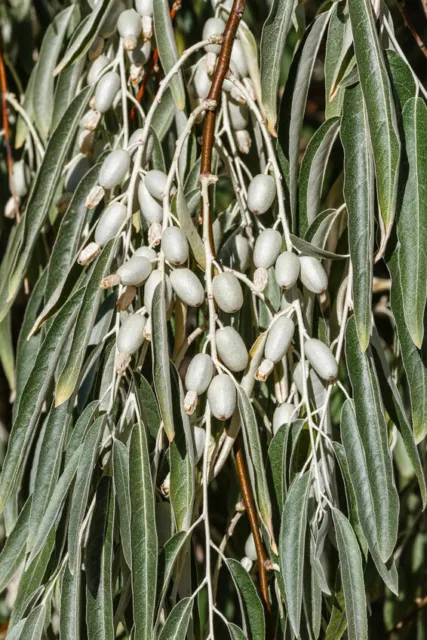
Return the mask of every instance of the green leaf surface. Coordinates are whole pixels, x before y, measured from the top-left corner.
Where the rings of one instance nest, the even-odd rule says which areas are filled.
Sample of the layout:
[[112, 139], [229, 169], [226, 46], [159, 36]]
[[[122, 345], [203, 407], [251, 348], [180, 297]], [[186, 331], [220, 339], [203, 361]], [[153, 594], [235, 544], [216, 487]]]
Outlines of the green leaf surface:
[[65, 566], [61, 586], [60, 615], [60, 636], [61, 640], [80, 640], [81, 592], [81, 565], [80, 548], [79, 546], [77, 565], [79, 568], [73, 575], [70, 573], [68, 565]]
[[357, 336], [354, 317], [348, 320], [346, 335], [346, 356], [348, 369], [353, 392], [357, 423], [365, 455], [367, 472], [374, 505], [375, 520], [379, 553], [384, 563], [388, 560], [394, 549], [397, 537], [399, 510], [399, 501], [394, 479], [391, 456], [388, 441], [387, 426], [385, 420], [384, 408], [381, 401], [377, 375], [370, 359], [370, 350], [364, 353], [361, 352]]
[[158, 568], [158, 577], [157, 584], [158, 588], [157, 601], [161, 601], [167, 591], [174, 567], [180, 552], [182, 549], [187, 536], [184, 531], [179, 531], [167, 541], [159, 555]]
[[366, 110], [360, 84], [346, 90], [344, 99], [341, 130], [341, 135], [344, 151], [344, 193], [348, 216], [349, 247], [351, 256], [354, 309], [357, 332], [361, 349], [365, 351], [368, 346], [371, 329], [371, 310], [373, 265], [375, 197], [374, 188], [374, 173]]
[[140, 373], [134, 370], [133, 374], [133, 378], [136, 389], [136, 397], [142, 421], [148, 430], [152, 438], [156, 439], [157, 437], [161, 422], [158, 404], [152, 387], [145, 377]]
[[71, 432], [66, 448], [65, 462], [66, 464], [78, 448], [83, 442], [87, 430], [99, 407], [99, 401], [95, 400], [87, 405], [78, 418]]
[[334, 209], [327, 209], [319, 213], [305, 233], [304, 240], [315, 246], [323, 249], [326, 244], [330, 232], [337, 218], [342, 213], [338, 210]]
[[186, 637], [188, 627], [192, 612], [193, 604], [193, 598], [185, 598], [176, 604], [169, 615], [161, 632], [158, 640], [180, 640]]
[[339, 254], [332, 252], [326, 250], [296, 236], [292, 234], [290, 234], [293, 246], [304, 255], [312, 256], [320, 259], [341, 260], [345, 259], [349, 256], [345, 254]]
[[344, 91], [339, 85], [348, 63], [349, 58], [351, 54], [352, 35], [348, 13], [346, 6], [340, 3], [336, 3], [332, 11], [329, 23], [327, 37], [325, 61], [325, 94], [326, 110], [325, 115], [327, 119], [340, 115], [342, 106], [343, 95]]
[[254, 585], [248, 573], [237, 560], [229, 558], [227, 564], [243, 601], [245, 613], [250, 631], [249, 637], [253, 640], [265, 637], [265, 624], [263, 607]]
[[228, 622], [228, 629], [232, 640], [247, 640], [247, 637], [242, 630], [238, 626], [233, 623]]
[[13, 577], [25, 557], [26, 543], [28, 532], [31, 507], [31, 496], [26, 502], [11, 533], [9, 535], [0, 554], [0, 591], [3, 591]]
[[[170, 13], [169, 4], [167, 0], [157, 0], [153, 4], [154, 26], [154, 32], [160, 58], [165, 74], [167, 74], [178, 60], [178, 55]], [[185, 92], [181, 69], [172, 80], [170, 85], [172, 94], [173, 95], [176, 107], [181, 112], [185, 106]]]
[[366, 106], [371, 141], [373, 150], [377, 187], [377, 192], [382, 224], [382, 237], [380, 251], [383, 251], [394, 221], [397, 195], [398, 176], [400, 157], [400, 144], [397, 130], [395, 109], [391, 93], [391, 89], [384, 58], [376, 28], [370, 0], [349, 0], [348, 6], [353, 34], [354, 47], [362, 90]]
[[117, 503], [119, 511], [119, 517], [121, 541], [123, 553], [128, 567], [132, 567], [131, 521], [130, 483], [129, 464], [129, 453], [125, 444], [118, 440], [114, 440], [113, 449], [113, 473], [115, 493], [117, 498]]
[[[37, 71], [37, 62], [33, 68], [30, 75], [26, 89], [23, 103], [22, 105], [28, 116], [28, 117], [32, 124], [34, 121], [34, 102], [35, 86]], [[22, 115], [19, 114], [17, 120], [15, 138], [15, 148], [20, 149], [23, 145], [28, 134], [28, 126]]]
[[10, 312], [0, 323], [0, 362], [7, 380], [10, 390], [14, 392], [15, 386], [15, 360], [12, 334], [11, 319]]
[[165, 285], [163, 280], [155, 289], [152, 302], [152, 337], [153, 371], [154, 385], [159, 404], [164, 429], [169, 440], [172, 441], [175, 435], [175, 431], [173, 415], [171, 384], [170, 378], [169, 347], [166, 314]]
[[176, 207], [178, 219], [181, 225], [181, 229], [185, 235], [189, 243], [193, 255], [200, 267], [205, 271], [206, 265], [204, 244], [194, 224], [189, 212], [186, 199], [181, 185], [178, 185], [178, 188], [176, 198]]
[[417, 92], [417, 86], [411, 69], [398, 53], [394, 50], [388, 49], [386, 51], [387, 61], [391, 78], [391, 84], [401, 112], [408, 99], [415, 97]]
[[23, 640], [41, 640], [46, 616], [46, 604], [41, 604], [34, 608], [26, 619], [23, 627], [19, 637]]
[[131, 437], [129, 463], [131, 514], [132, 573], [135, 636], [139, 638], [151, 638], [156, 600], [157, 558], [158, 547], [155, 514], [155, 500], [150, 468], [150, 463], [145, 430], [145, 426], [141, 423], [134, 426]]

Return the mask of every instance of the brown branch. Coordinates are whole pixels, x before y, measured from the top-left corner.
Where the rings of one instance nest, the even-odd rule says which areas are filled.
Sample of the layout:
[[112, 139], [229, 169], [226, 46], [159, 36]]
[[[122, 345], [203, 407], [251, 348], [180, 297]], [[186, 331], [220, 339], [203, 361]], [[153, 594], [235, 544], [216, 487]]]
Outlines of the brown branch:
[[423, 608], [427, 607], [427, 595], [422, 598], [418, 598], [416, 601], [416, 607], [404, 618], [395, 625], [392, 629], [387, 632], [387, 636], [391, 636], [392, 634], [400, 631], [403, 627], [414, 619], [420, 612]]
[[[231, 54], [234, 41], [241, 18], [246, 4], [246, 0], [235, 0], [229, 16], [223, 35], [223, 40], [211, 86], [207, 100], [215, 100], [218, 105], [224, 80], [229, 69]], [[212, 151], [214, 143], [214, 139], [216, 115], [216, 110], [207, 111], [203, 132], [201, 159], [201, 175], [211, 173], [211, 169]], [[212, 229], [212, 225], [209, 226], [209, 238], [212, 254], [215, 257], [215, 252]], [[202, 204], [202, 213], [203, 211], [203, 202]]]
[[426, 58], [427, 56], [427, 48], [422, 39], [419, 35], [415, 27], [412, 19], [408, 13], [406, 6], [406, 2], [403, 0], [398, 0], [397, 5], [399, 9], [406, 27], [410, 30], [418, 46], [423, 53]]

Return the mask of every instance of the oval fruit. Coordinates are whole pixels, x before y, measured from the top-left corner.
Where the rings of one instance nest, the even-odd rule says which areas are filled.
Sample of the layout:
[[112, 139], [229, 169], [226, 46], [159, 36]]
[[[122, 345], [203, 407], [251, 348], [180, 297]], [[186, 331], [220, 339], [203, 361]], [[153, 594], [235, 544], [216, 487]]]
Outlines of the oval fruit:
[[143, 342], [144, 338], [144, 329], [146, 322], [145, 317], [139, 314], [132, 314], [123, 323], [119, 330], [117, 338], [117, 348], [120, 353], [124, 353], [133, 354], [139, 349]]
[[287, 424], [297, 416], [297, 412], [295, 410], [295, 406], [292, 404], [284, 402], [276, 408], [273, 414], [272, 428], [274, 436], [282, 425]]
[[275, 275], [277, 284], [282, 288], [286, 290], [291, 288], [296, 284], [300, 271], [300, 259], [296, 254], [290, 251], [284, 251], [277, 259], [275, 267]]
[[240, 283], [234, 274], [228, 272], [224, 272], [214, 276], [212, 283], [212, 290], [216, 303], [221, 310], [227, 313], [233, 313], [239, 310], [243, 304], [243, 292]]
[[256, 268], [262, 267], [266, 269], [270, 268], [275, 262], [280, 252], [282, 245], [282, 235], [277, 230], [271, 229], [265, 229], [259, 235], [255, 243], [253, 257], [254, 264]]
[[213, 415], [218, 419], [222, 421], [229, 419], [233, 414], [236, 407], [236, 389], [233, 380], [226, 374], [219, 374], [213, 378], [208, 389], [208, 400], [210, 409]]
[[[224, 21], [222, 19], [213, 17], [208, 19], [205, 23], [203, 30], [202, 39], [205, 40], [214, 35], [222, 35], [226, 26]], [[205, 50], [209, 52], [220, 53], [221, 45], [212, 43], [205, 46]]]
[[216, 343], [218, 354], [227, 368], [234, 372], [239, 372], [244, 370], [248, 363], [249, 356], [245, 345], [239, 333], [233, 327], [225, 327], [216, 331]]
[[248, 207], [251, 212], [257, 215], [265, 213], [272, 205], [276, 196], [276, 186], [274, 178], [272, 176], [263, 174], [257, 174], [252, 180], [249, 186], [247, 201]]
[[149, 276], [152, 270], [152, 264], [147, 258], [135, 255], [119, 267], [117, 273], [120, 277], [121, 283], [126, 286], [140, 286]]
[[281, 360], [287, 352], [292, 341], [295, 329], [295, 325], [291, 319], [283, 316], [277, 319], [272, 325], [268, 333], [264, 352], [267, 359], [275, 363]]
[[105, 189], [111, 189], [120, 184], [124, 179], [129, 168], [130, 162], [130, 157], [128, 152], [123, 149], [116, 149], [109, 154], [105, 159], [100, 169], [98, 183]]
[[188, 367], [185, 378], [185, 385], [188, 390], [196, 392], [199, 395], [205, 392], [211, 382], [214, 372], [214, 367], [212, 359], [208, 354], [200, 353], [194, 356]]
[[310, 291], [314, 293], [319, 294], [327, 290], [328, 282], [328, 277], [320, 261], [314, 257], [310, 256], [304, 256], [299, 258], [301, 266], [300, 275], [301, 283]]
[[304, 343], [304, 351], [307, 359], [318, 375], [323, 379], [329, 382], [334, 382], [338, 374], [338, 364], [330, 348], [326, 344], [319, 340], [314, 338], [311, 338]]
[[189, 247], [187, 239], [180, 228], [173, 226], [166, 228], [162, 235], [161, 248], [166, 258], [172, 265], [180, 265], [186, 262], [189, 256]]
[[94, 103], [95, 109], [101, 113], [107, 112], [112, 106], [115, 98], [120, 89], [120, 75], [114, 71], [109, 71], [101, 77], [96, 86]]
[[184, 268], [171, 271], [170, 278], [172, 286], [177, 296], [187, 305], [193, 307], [198, 307], [203, 303], [205, 294], [204, 289], [200, 281], [194, 273], [190, 269]]
[[138, 199], [142, 216], [149, 224], [160, 223], [163, 218], [163, 208], [154, 197], [153, 198], [146, 187], [145, 182], [141, 180], [138, 187]]
[[97, 244], [102, 247], [110, 240], [116, 237], [127, 217], [127, 209], [123, 204], [116, 202], [111, 204], [105, 209], [100, 218], [95, 231], [94, 239]]
[[[145, 284], [144, 291], [144, 305], [148, 314], [151, 315], [152, 307], [152, 303], [154, 292], [157, 286], [162, 280], [162, 274], [159, 269], [154, 269], [151, 273]], [[166, 308], [169, 308], [172, 298], [172, 288], [170, 278], [166, 274], [165, 279], [165, 288], [166, 304]]]

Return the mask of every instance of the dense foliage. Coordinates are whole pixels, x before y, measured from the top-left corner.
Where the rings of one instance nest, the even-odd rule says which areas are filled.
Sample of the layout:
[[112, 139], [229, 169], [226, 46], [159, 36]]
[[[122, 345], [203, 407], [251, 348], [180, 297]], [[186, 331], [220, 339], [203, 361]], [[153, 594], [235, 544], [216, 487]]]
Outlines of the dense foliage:
[[7, 1], [0, 6], [1, 34], [0, 67], [3, 113], [1, 180], [0, 355], [1, 366], [0, 589], [0, 637], [24, 640], [234, 638], [425, 638], [427, 626], [427, 541], [425, 460], [427, 427], [427, 363], [425, 319], [427, 279], [427, 91], [424, 85], [426, 3], [394, 0], [259, 1], [78, 0]]

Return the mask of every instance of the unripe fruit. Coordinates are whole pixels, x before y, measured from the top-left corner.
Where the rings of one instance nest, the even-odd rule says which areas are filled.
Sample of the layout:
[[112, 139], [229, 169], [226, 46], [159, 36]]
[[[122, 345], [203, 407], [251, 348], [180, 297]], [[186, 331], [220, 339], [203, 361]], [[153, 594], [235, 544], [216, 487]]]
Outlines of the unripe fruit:
[[194, 356], [188, 367], [185, 378], [185, 385], [187, 390], [196, 392], [199, 395], [206, 391], [212, 379], [214, 372], [214, 367], [212, 359], [208, 354], [200, 353]]
[[264, 267], [266, 270], [274, 264], [280, 252], [282, 245], [282, 236], [277, 230], [271, 229], [265, 229], [259, 235], [255, 243], [253, 257], [255, 267]]
[[142, 216], [149, 224], [162, 222], [163, 217], [163, 207], [156, 199], [152, 197], [147, 188], [144, 181], [140, 181], [138, 188], [138, 199]]
[[140, 286], [149, 276], [152, 270], [152, 266], [150, 261], [144, 257], [134, 255], [131, 259], [122, 264], [117, 271], [117, 273], [120, 277], [121, 283], [126, 286]]
[[287, 352], [292, 341], [295, 329], [295, 325], [291, 319], [283, 316], [277, 319], [272, 325], [268, 333], [264, 351], [265, 357], [275, 363], [280, 361]]
[[129, 168], [130, 162], [130, 157], [128, 151], [121, 149], [116, 149], [109, 154], [105, 159], [100, 170], [98, 182], [104, 189], [111, 189], [120, 184], [124, 179]]
[[243, 104], [235, 102], [231, 100], [229, 102], [229, 112], [230, 120], [232, 127], [235, 131], [242, 130], [246, 129], [248, 124], [249, 119], [249, 115], [247, 106]]
[[67, 172], [65, 179], [64, 186], [65, 191], [70, 192], [74, 192], [79, 183], [86, 173], [87, 173], [91, 166], [90, 162], [86, 156], [77, 156], [73, 161]]
[[194, 444], [195, 464], [198, 464], [202, 457], [204, 452], [204, 448], [206, 439], [206, 433], [204, 429], [200, 427], [194, 426], [193, 429], [194, 440]]
[[117, 348], [120, 353], [134, 354], [139, 349], [143, 342], [144, 338], [144, 328], [147, 320], [141, 314], [132, 314], [123, 323], [118, 333], [117, 340]]
[[198, 307], [203, 303], [205, 294], [204, 289], [200, 281], [194, 273], [190, 269], [182, 268], [171, 272], [170, 277], [172, 286], [177, 296], [187, 305], [193, 307]]
[[166, 258], [172, 265], [181, 265], [187, 261], [189, 254], [189, 248], [187, 239], [179, 227], [169, 227], [162, 233], [161, 248]]
[[273, 427], [273, 433], [275, 436], [279, 429], [282, 425], [287, 424], [292, 420], [294, 420], [297, 415], [296, 409], [294, 405], [289, 403], [284, 402], [276, 408], [273, 414], [272, 429]]
[[151, 51], [151, 41], [149, 40], [145, 41], [145, 42], [140, 39], [138, 39], [137, 47], [133, 50], [128, 52], [128, 56], [131, 62], [136, 65], [144, 65], [150, 57]]
[[102, 247], [110, 240], [116, 237], [127, 217], [127, 209], [123, 204], [116, 202], [109, 205], [102, 214], [96, 227], [94, 239], [97, 244]]
[[170, 538], [172, 534], [172, 514], [170, 502], [156, 502], [155, 507], [155, 514], [157, 538], [159, 547], [162, 548]]
[[305, 342], [304, 346], [304, 350], [306, 357], [313, 368], [320, 377], [329, 382], [334, 382], [338, 374], [338, 364], [330, 348], [318, 339], [312, 338]]
[[247, 270], [250, 265], [252, 251], [248, 240], [239, 234], [237, 234], [228, 239], [222, 248], [220, 254], [220, 260], [224, 265], [234, 269], [243, 273]]
[[212, 80], [207, 71], [206, 66], [206, 61], [202, 59], [198, 65], [195, 72], [193, 79], [195, 90], [198, 97], [203, 100], [208, 96], [211, 86]]
[[147, 258], [151, 262], [156, 261], [158, 256], [155, 250], [150, 247], [146, 246], [142, 246], [135, 251], [134, 256], [139, 256]]
[[[216, 35], [222, 35], [226, 26], [224, 21], [219, 18], [209, 18], [205, 23], [203, 30], [202, 38], [203, 40], [207, 39], [211, 36]], [[213, 52], [217, 54], [221, 51], [221, 44], [210, 44], [205, 46], [205, 50]]]
[[95, 98], [94, 103], [95, 109], [101, 113], [104, 113], [112, 107], [114, 100], [120, 88], [120, 75], [114, 71], [109, 71], [102, 76], [98, 82], [95, 92]]
[[[157, 286], [162, 280], [162, 273], [157, 269], [153, 270], [146, 283], [144, 289], [144, 305], [148, 314], [151, 315], [152, 309], [152, 303], [154, 292]], [[165, 279], [165, 286], [166, 308], [169, 308], [172, 298], [172, 288], [170, 278], [166, 274]]]
[[151, 16], [153, 13], [153, 0], [135, 0], [135, 7], [137, 12], [139, 13], [141, 17], [146, 16]]
[[249, 72], [247, 63], [242, 44], [241, 44], [240, 40], [235, 40], [232, 50], [231, 56], [231, 60], [237, 68], [241, 77], [244, 78], [249, 75]]
[[253, 281], [256, 291], [261, 292], [264, 290], [268, 283], [268, 270], [264, 267], [259, 267], [254, 271]]
[[249, 186], [248, 191], [247, 203], [250, 211], [257, 215], [265, 213], [272, 205], [276, 196], [276, 186], [273, 176], [262, 174], [257, 174], [252, 180]]
[[241, 564], [244, 569], [249, 573], [251, 570], [253, 566], [253, 561], [248, 558], [249, 557], [244, 556], [241, 560]]
[[229, 272], [225, 272], [214, 276], [212, 283], [212, 290], [216, 303], [221, 310], [227, 313], [233, 313], [239, 310], [243, 304], [243, 293], [241, 285], [235, 275]]
[[28, 192], [31, 179], [31, 175], [30, 170], [23, 160], [21, 160], [13, 164], [13, 180], [16, 193], [17, 196], [23, 198]]
[[304, 256], [299, 258], [301, 266], [300, 275], [300, 279], [304, 286], [310, 291], [314, 293], [319, 294], [326, 291], [328, 283], [328, 277], [320, 261], [312, 256]]
[[233, 327], [225, 327], [216, 331], [216, 342], [218, 354], [227, 368], [234, 372], [239, 372], [244, 370], [248, 363], [249, 356], [245, 345], [239, 333]]
[[104, 17], [102, 21], [99, 29], [99, 33], [102, 37], [107, 38], [111, 36], [116, 32], [117, 28], [117, 22], [120, 15], [126, 8], [124, 2], [121, 0], [116, 0], [112, 5], [110, 9]]
[[296, 254], [290, 251], [282, 252], [277, 259], [275, 267], [275, 275], [277, 284], [284, 289], [289, 289], [296, 284], [300, 270], [300, 259]]
[[208, 390], [208, 400], [210, 409], [214, 417], [222, 421], [229, 419], [233, 414], [236, 407], [236, 389], [232, 379], [226, 374], [220, 374], [213, 378]]
[[245, 553], [246, 557], [250, 559], [253, 562], [257, 560], [257, 555], [255, 543], [254, 538], [252, 533], [251, 533], [246, 541], [245, 546]]
[[146, 173], [145, 179], [145, 185], [151, 196], [160, 201], [163, 199], [165, 189], [167, 181], [167, 175], [163, 171], [157, 170], [151, 170]]
[[142, 31], [142, 25], [141, 16], [133, 8], [122, 12], [119, 17], [117, 24], [117, 27], [120, 35], [123, 40], [125, 50], [129, 51], [135, 49], [137, 45], [137, 43]]
[[252, 143], [252, 139], [249, 133], [246, 129], [244, 129], [235, 132], [236, 141], [237, 147], [240, 153], [247, 154], [249, 153]]

